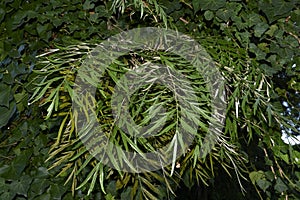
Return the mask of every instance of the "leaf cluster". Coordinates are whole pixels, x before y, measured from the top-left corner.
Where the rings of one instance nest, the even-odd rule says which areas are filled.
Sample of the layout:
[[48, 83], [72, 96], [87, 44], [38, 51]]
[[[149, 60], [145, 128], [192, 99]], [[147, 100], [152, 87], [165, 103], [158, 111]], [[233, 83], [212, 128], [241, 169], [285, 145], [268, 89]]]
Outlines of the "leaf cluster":
[[[208, 193], [215, 199], [222, 199], [228, 191], [217, 180], [234, 180], [232, 185], [238, 185], [237, 189], [227, 198], [241, 198], [243, 186], [247, 192], [244, 198], [279, 199], [298, 199], [300, 190], [299, 157], [299, 146], [286, 145], [281, 139], [283, 131], [293, 137], [299, 133], [299, 27], [300, 19], [299, 4], [296, 0], [286, 1], [228, 1], [220, 0], [146, 1], [136, 0], [120, 1], [73, 0], [66, 2], [56, 0], [48, 1], [17, 1], [5, 0], [0, 3], [0, 108], [1, 148], [0, 183], [2, 199], [21, 198], [25, 199], [82, 198], [85, 193], [90, 195], [84, 198], [109, 199], [173, 199], [181, 192], [180, 187]], [[85, 149], [76, 132], [77, 117], [71, 111], [71, 102], [75, 98], [72, 90], [77, 71], [89, 52], [104, 39], [121, 31], [144, 26], [168, 27], [192, 36], [203, 46], [214, 60], [226, 81], [227, 107], [224, 132], [214, 150], [205, 157], [201, 158], [200, 148], [211, 110], [207, 88], [201, 76], [193, 71], [188, 62], [166, 52], [159, 52], [155, 55], [149, 52], [140, 52], [122, 57], [110, 65], [106, 73], [107, 80], [98, 85], [98, 92], [91, 106], [97, 107], [98, 119], [114, 143], [120, 145], [125, 149], [138, 152], [151, 150], [171, 142], [176, 124], [176, 113], [183, 114], [176, 106], [176, 100], [169, 89], [158, 85], [148, 85], [137, 91], [131, 96], [130, 114], [136, 123], [143, 125], [150, 124], [148, 115], [159, 115], [159, 109], [153, 109], [152, 105], [159, 102], [168, 109], [167, 124], [156, 137], [148, 140], [138, 140], [127, 135], [113, 125], [110, 101], [116, 81], [126, 72], [148, 61], [168, 65], [188, 76], [201, 104], [201, 128], [196, 132], [186, 125], [184, 128], [197, 136], [193, 144], [184, 155], [159, 171], [139, 174], [131, 174], [118, 171], [103, 165]], [[58, 191], [56, 183], [62, 184], [62, 179], [67, 181], [66, 187]], [[50, 168], [59, 175], [55, 179], [45, 168]], [[42, 116], [48, 120], [43, 123], [37, 119]], [[95, 77], [91, 76], [90, 83], [95, 84]], [[175, 152], [174, 142], [170, 152]], [[71, 188], [74, 198], [66, 188]], [[44, 163], [49, 151], [48, 163]], [[50, 137], [42, 132], [53, 133]], [[120, 159], [125, 157], [119, 152]], [[40, 59], [36, 66], [36, 58]], [[116, 162], [116, 166], [123, 164]], [[257, 194], [252, 193], [256, 189]]]

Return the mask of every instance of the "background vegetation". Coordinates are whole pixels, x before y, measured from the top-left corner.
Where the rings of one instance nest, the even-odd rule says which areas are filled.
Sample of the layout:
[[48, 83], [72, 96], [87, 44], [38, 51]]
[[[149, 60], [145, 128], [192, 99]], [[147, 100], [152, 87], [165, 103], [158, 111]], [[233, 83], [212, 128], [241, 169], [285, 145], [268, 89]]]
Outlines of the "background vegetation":
[[[299, 48], [300, 14], [299, 4], [296, 0], [286, 1], [238, 1], [213, 0], [197, 1], [116, 0], [112, 1], [74, 0], [67, 2], [58, 0], [40, 1], [5, 0], [0, 2], [0, 126], [1, 130], [0, 151], [0, 199], [177, 199], [300, 199], [300, 152], [299, 145], [287, 145], [282, 139], [283, 133], [290, 136], [299, 136], [300, 102], [299, 90], [300, 68]], [[213, 152], [203, 159], [199, 157], [197, 151], [200, 145], [196, 142], [189, 152], [175, 162], [178, 167], [168, 166], [156, 172], [137, 174], [121, 173], [100, 164], [90, 156], [76, 136], [73, 126], [74, 119], [70, 110], [72, 96], [71, 89], [76, 71], [90, 50], [97, 44], [109, 37], [124, 30], [150, 26], [175, 29], [196, 39], [207, 51], [214, 60], [225, 78], [228, 105], [224, 131], [225, 140], [217, 145]], [[159, 55], [161, 64], [187, 66], [180, 58], [161, 52], [155, 56], [144, 52], [139, 52], [112, 64], [111, 70], [131, 68], [136, 64], [142, 64], [136, 56], [142, 57], [146, 61], [153, 61]], [[99, 88], [109, 95], [108, 86], [114, 86], [114, 78], [121, 74], [108, 72], [109, 85], [103, 85]], [[206, 134], [198, 130], [199, 137]], [[196, 89], [204, 86], [195, 83]], [[131, 150], [138, 144], [130, 144]], [[169, 140], [160, 138], [161, 143]], [[196, 75], [190, 72], [191, 79]], [[170, 99], [172, 95], [161, 98]], [[133, 106], [132, 112], [137, 112]]]

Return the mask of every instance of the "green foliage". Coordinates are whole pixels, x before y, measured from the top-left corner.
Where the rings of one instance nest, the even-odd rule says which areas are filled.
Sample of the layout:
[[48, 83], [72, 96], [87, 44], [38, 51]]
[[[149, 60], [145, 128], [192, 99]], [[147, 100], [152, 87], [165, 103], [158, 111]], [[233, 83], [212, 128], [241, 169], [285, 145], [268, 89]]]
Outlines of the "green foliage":
[[49, 147], [47, 147], [47, 142], [50, 138], [55, 137], [55, 134], [50, 134], [50, 129], [54, 124], [49, 121], [46, 123], [39, 119], [31, 119], [29, 118], [25, 121], [13, 123], [11, 128], [13, 128], [12, 137], [6, 138], [9, 133], [9, 130], [3, 132], [1, 136], [0, 150], [1, 154], [0, 163], [0, 195], [1, 199], [48, 199], [62, 198], [65, 194], [66, 199], [72, 199], [71, 193], [66, 192], [67, 188], [59, 187], [59, 184], [64, 185], [63, 179], [55, 178], [53, 173], [50, 174], [47, 169], [49, 165], [43, 162], [48, 156]]
[[[41, 81], [36, 88], [33, 97], [33, 102], [39, 100], [42, 96], [45, 100], [40, 103], [47, 106], [47, 117], [52, 116], [65, 116], [58, 133], [57, 142], [52, 146], [53, 150], [49, 157], [56, 159], [52, 167], [58, 166], [62, 163], [66, 163], [64, 170], [61, 173], [69, 172], [69, 176], [68, 180], [72, 180], [73, 174], [78, 174], [89, 165], [94, 165], [93, 169], [80, 186], [77, 187], [78, 189], [88, 185], [88, 194], [93, 188], [99, 173], [99, 181], [103, 192], [107, 191], [105, 180], [109, 180], [109, 173], [120, 174], [115, 177], [117, 183], [123, 182], [124, 174], [111, 169], [103, 170], [96, 159], [92, 157], [74, 134], [75, 126], [77, 118], [71, 111], [71, 100], [76, 100], [70, 87], [74, 81], [74, 75], [76, 70], [82, 63], [85, 56], [94, 45], [84, 43], [82, 44], [69, 46], [47, 56], [45, 60], [40, 63], [45, 66], [37, 72], [40, 75], [36, 78]], [[165, 128], [158, 134], [154, 142], [142, 140], [137, 141], [133, 138], [130, 138], [116, 127], [110, 127], [113, 122], [111, 115], [110, 101], [115, 81], [119, 79], [127, 70], [148, 62], [153, 62], [165, 64], [171, 67], [175, 67], [180, 72], [185, 73], [187, 78], [198, 81], [193, 81], [194, 89], [200, 98], [201, 108], [198, 114], [202, 114], [203, 121], [209, 120], [210, 108], [203, 105], [210, 105], [207, 89], [204, 82], [199, 74], [185, 61], [180, 57], [172, 55], [166, 52], [161, 52], [157, 55], [147, 52], [139, 52], [129, 59], [125, 57], [118, 60], [110, 65], [105, 76], [109, 77], [108, 82], [104, 82], [103, 85], [98, 85], [98, 75], [94, 74], [85, 80], [93, 85], [97, 85], [100, 94], [97, 109], [101, 114], [104, 110], [107, 114], [99, 115], [100, 122], [104, 120], [103, 126], [108, 127], [108, 134], [120, 145], [124, 146], [126, 150], [141, 152], [140, 148], [150, 150], [163, 146], [173, 138], [173, 132], [178, 120], [169, 121]], [[132, 187], [132, 198], [138, 199], [140, 195], [151, 199], [160, 194], [155, 188], [153, 184], [158, 181], [159, 185], [166, 185], [161, 188], [174, 194], [173, 190], [175, 186], [171, 186], [169, 182], [174, 182], [178, 184], [181, 176], [186, 176], [184, 183], [189, 187], [194, 185], [194, 181], [206, 183], [208, 179], [213, 177], [214, 171], [214, 163], [219, 163], [227, 172], [231, 163], [239, 179], [242, 175], [240, 170], [245, 170], [244, 165], [245, 159], [243, 155], [235, 149], [236, 138], [232, 137], [232, 141], [227, 141], [226, 138], [220, 135], [218, 139], [219, 145], [212, 151], [216, 152], [209, 156], [202, 158], [199, 150], [201, 146], [201, 141], [207, 131], [207, 124], [202, 123], [197, 134], [198, 140], [192, 150], [179, 160], [174, 160], [172, 166], [164, 167], [162, 172], [152, 172], [151, 176], [158, 177], [164, 176], [164, 179], [155, 179], [143, 178], [148, 174], [139, 174], [141, 181], [123, 184]], [[166, 103], [168, 109], [167, 113], [175, 113], [179, 112], [174, 96], [166, 95], [166, 89], [158, 86], [152, 87], [146, 86], [143, 89], [147, 94], [144, 99], [138, 100], [142, 93], [137, 93], [132, 96], [132, 101], [140, 103], [130, 105], [131, 115], [136, 117], [138, 124], [149, 124], [148, 111], [149, 106], [159, 101], [162, 105]], [[223, 48], [229, 48], [230, 43], [214, 38], [208, 39], [209, 38], [201, 39], [200, 43], [208, 46], [213, 44], [218, 41], [224, 44]], [[239, 56], [245, 60], [246, 53], [237, 54], [235, 50], [232, 55]], [[146, 185], [152, 189], [151, 191], [144, 189], [144, 180]], [[120, 190], [120, 196], [128, 191], [126, 190]], [[121, 160], [126, 159], [122, 154], [118, 155]], [[73, 184], [76, 188], [77, 179], [73, 179]], [[183, 128], [190, 129], [187, 124], [183, 124]], [[138, 62], [140, 56], [144, 63]], [[133, 65], [129, 65], [125, 63], [133, 63]], [[59, 72], [55, 76], [53, 72]], [[188, 117], [191, 113], [185, 113]], [[170, 147], [176, 150], [174, 145]], [[88, 103], [84, 96], [83, 100]], [[179, 167], [174, 170], [175, 165]], [[190, 177], [184, 174], [191, 174]], [[136, 175], [126, 175], [131, 177]], [[88, 181], [93, 181], [90, 185]], [[122, 183], [120, 189], [124, 187]], [[182, 110], [180, 115], [184, 114]], [[227, 56], [224, 60], [228, 60]], [[119, 165], [115, 162], [115, 166]]]
[[[300, 68], [299, 33], [300, 13], [299, 4], [296, 0], [286, 1], [238, 1], [209, 0], [201, 1], [190, 0], [186, 1], [143, 1], [139, 0], [119, 1], [72, 0], [68, 2], [56, 0], [48, 1], [17, 1], [5, 0], [0, 3], [0, 124], [1, 133], [0, 153], [0, 199], [123, 199], [174, 199], [182, 187], [196, 191], [205, 191], [198, 199], [204, 199], [208, 192], [213, 199], [242, 199], [299, 199], [300, 187], [300, 159], [299, 146], [290, 146], [281, 141], [281, 129], [299, 132], [299, 90]], [[71, 111], [72, 89], [76, 72], [95, 44], [123, 30], [148, 26], [165, 27], [177, 30], [192, 36], [204, 47], [215, 61], [226, 80], [227, 106], [224, 133], [215, 149], [205, 158], [198, 157], [201, 144], [196, 142], [185, 155], [159, 171], [139, 174], [131, 174], [118, 171], [102, 165], [87, 152], [76, 135], [76, 116]], [[95, 99], [99, 110], [109, 111], [108, 104], [115, 82], [127, 69], [143, 63], [138, 59], [175, 66], [179, 66], [178, 71], [188, 64], [182, 60], [164, 52], [154, 55], [148, 52], [138, 52], [137, 54], [125, 56], [111, 65], [107, 73], [108, 81], [99, 88], [99, 96]], [[136, 141], [125, 137], [120, 130], [115, 129], [115, 142], [127, 146], [128, 150], [137, 151], [141, 146], [150, 149], [170, 141], [175, 122], [170, 122], [155, 142]], [[161, 101], [167, 105], [172, 98], [164, 88], [153, 87], [143, 99], [139, 99], [139, 93], [135, 93], [131, 99], [143, 104], [145, 110], [156, 101], [151, 95], [158, 91]], [[133, 103], [131, 111], [137, 122], [147, 124], [147, 112], [142, 112]], [[194, 84], [200, 90], [199, 95], [203, 102], [209, 97], [205, 91], [205, 84]], [[103, 124], [111, 126], [111, 117], [104, 112], [99, 118], [106, 120]], [[279, 101], [287, 101], [291, 108], [291, 112], [285, 112]], [[202, 79], [200, 75], [189, 71], [188, 76]], [[223, 180], [232, 180], [230, 186], [225, 186]], [[204, 106], [202, 111], [209, 113], [209, 106]], [[206, 133], [198, 130], [199, 139]], [[243, 186], [248, 193], [240, 194]], [[42, 122], [41, 116], [48, 120]], [[65, 180], [68, 184], [63, 187]], [[231, 179], [226, 174], [232, 175]], [[247, 183], [242, 177], [246, 177]]]

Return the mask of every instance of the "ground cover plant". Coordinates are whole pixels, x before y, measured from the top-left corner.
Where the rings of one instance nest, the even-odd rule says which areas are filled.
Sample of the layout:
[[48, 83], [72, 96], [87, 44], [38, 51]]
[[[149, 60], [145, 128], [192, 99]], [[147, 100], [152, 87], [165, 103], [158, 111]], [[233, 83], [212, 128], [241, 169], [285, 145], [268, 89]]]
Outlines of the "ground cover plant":
[[[221, 0], [199, 1], [127, 1], [117, 0], [111, 1], [75, 0], [68, 2], [55, 0], [47, 2], [37, 1], [11, 1], [7, 0], [0, 3], [1, 36], [0, 41], [0, 97], [1, 156], [0, 161], [0, 199], [185, 199], [197, 198], [205, 199], [300, 199], [300, 155], [297, 140], [299, 133], [299, 70], [299, 46], [300, 42], [299, 35], [300, 11], [298, 1], [225, 1]], [[163, 51], [154, 52], [144, 51], [133, 52], [123, 56], [109, 66], [105, 72], [106, 81], [97, 86], [97, 94], [93, 102], [99, 113], [98, 118], [113, 142], [138, 153], [154, 149], [172, 141], [177, 122], [176, 113], [184, 114], [183, 110], [178, 108], [174, 94], [167, 88], [160, 85], [145, 86], [132, 94], [129, 112], [137, 124], [149, 124], [149, 113], [155, 115], [156, 110], [150, 112], [149, 108], [159, 102], [167, 108], [168, 117], [167, 124], [158, 136], [147, 141], [129, 137], [114, 125], [111, 110], [110, 100], [117, 81], [126, 71], [149, 62], [166, 65], [183, 74], [191, 81], [201, 104], [199, 128], [195, 133], [196, 139], [187, 152], [168, 166], [163, 166], [160, 170], [144, 173], [126, 173], [104, 165], [91, 155], [78, 137], [76, 124], [78, 120], [72, 111], [72, 102], [75, 98], [73, 90], [77, 73], [84, 61], [95, 46], [113, 35], [138, 27], [160, 27], [178, 31], [190, 36], [205, 48], [224, 78], [227, 108], [224, 118], [225, 125], [215, 147], [204, 157], [200, 156], [201, 142], [207, 133], [208, 122], [211, 114], [210, 95], [204, 79], [187, 61], [176, 55]], [[98, 84], [98, 80], [91, 77], [91, 83]], [[288, 138], [290, 144], [284, 143], [283, 136]], [[186, 124], [185, 128], [188, 132], [191, 128]], [[125, 158], [123, 154], [118, 154], [119, 158]]]

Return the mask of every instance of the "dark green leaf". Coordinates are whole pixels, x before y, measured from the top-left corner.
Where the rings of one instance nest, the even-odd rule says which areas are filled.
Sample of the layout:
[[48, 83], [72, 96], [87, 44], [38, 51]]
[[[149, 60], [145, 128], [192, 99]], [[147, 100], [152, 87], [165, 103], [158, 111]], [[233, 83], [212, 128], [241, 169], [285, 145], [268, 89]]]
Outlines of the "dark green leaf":
[[26, 167], [29, 162], [30, 162], [30, 161], [29, 157], [30, 158], [32, 154], [32, 149], [28, 149], [26, 150], [21, 152], [20, 155], [17, 156], [14, 160], [12, 164], [13, 167], [18, 175], [20, 175]]
[[265, 59], [265, 58], [267, 54], [257, 47], [254, 43], [250, 43], [249, 48], [250, 48], [250, 52], [254, 53], [256, 57], [258, 60], [262, 60]]
[[4, 191], [4, 193], [0, 194], [0, 199], [7, 200], [12, 200], [14, 198], [15, 194], [11, 192]]
[[200, 5], [200, 1], [198, 0], [193, 0], [192, 2], [193, 8], [195, 13], [199, 11], [201, 9]]
[[43, 167], [39, 167], [37, 170], [36, 177], [41, 178], [45, 178], [49, 176], [50, 175], [47, 168]]
[[[7, 69], [13, 79], [17, 76], [23, 74], [27, 73], [26, 72], [26, 68], [28, 67], [24, 64], [23, 63], [19, 64], [17, 62], [13, 62], [9, 65], [8, 65]], [[19, 51], [18, 49], [18, 54], [21, 55], [21, 51]], [[19, 49], [21, 50], [21, 48]]]
[[262, 34], [269, 28], [268, 24], [264, 23], [259, 23], [255, 25], [254, 28], [254, 35], [257, 37], [261, 37]]
[[11, 91], [11, 87], [5, 84], [0, 83], [0, 106], [3, 106], [1, 107], [6, 106], [4, 107], [9, 108], [9, 103], [12, 98]]
[[4, 18], [6, 13], [4, 9], [0, 8], [0, 24], [2, 22]]
[[85, 1], [85, 3], [83, 5], [83, 9], [85, 10], [89, 10], [94, 8], [95, 6], [95, 4], [90, 2], [89, 0]]
[[7, 125], [8, 122], [15, 112], [16, 110], [16, 103], [13, 101], [11, 101], [9, 105], [9, 108], [2, 106], [0, 106], [0, 128], [1, 128]]
[[32, 182], [30, 190], [36, 194], [36, 195], [40, 195], [46, 192], [46, 190], [49, 186], [50, 185], [50, 181], [46, 179], [34, 179], [34, 181]]
[[257, 185], [264, 191], [265, 191], [272, 185], [271, 182], [268, 181], [263, 179], [260, 179], [256, 181]]
[[277, 178], [276, 183], [274, 187], [275, 190], [280, 193], [287, 191], [288, 188], [286, 184], [282, 181], [280, 177], [278, 177], [278, 180]]
[[28, 14], [24, 11], [20, 10], [14, 15], [12, 23], [13, 27], [11, 28], [15, 29], [22, 25], [24, 22], [25, 18], [27, 15]]
[[227, 8], [221, 8], [223, 9], [219, 9], [216, 13], [216, 16], [223, 20], [224, 21], [228, 22], [226, 21], [228, 21], [230, 17], [234, 15], [234, 12], [231, 10], [225, 9]]
[[252, 14], [248, 14], [245, 18], [245, 19], [247, 22], [249, 27], [253, 27], [252, 26], [257, 24], [261, 22], [260, 15], [256, 13], [250, 13]]
[[17, 181], [13, 181], [11, 184], [11, 191], [15, 192], [16, 193], [24, 196], [27, 197], [27, 193], [30, 186], [30, 184], [32, 180], [32, 178], [27, 175], [23, 176], [22, 176], [20, 180]]
[[[226, 0], [200, 0], [202, 1], [198, 0], [194, 0], [193, 3], [193, 5], [195, 1], [195, 4], [199, 4], [198, 7], [200, 7], [201, 10], [217, 10], [222, 7], [225, 6], [226, 2]], [[197, 2], [199, 3], [196, 3]]]
[[57, 199], [61, 199], [63, 194], [64, 194], [65, 190], [64, 192], [65, 189], [62, 187], [56, 184], [52, 184], [49, 189], [49, 194], [50, 192], [51, 198], [49, 198], [54, 200]]
[[4, 165], [0, 167], [0, 176], [3, 177], [3, 175], [7, 173], [8, 171], [9, 173], [10, 167], [11, 166], [5, 165]]
[[259, 7], [266, 15], [269, 21], [269, 23], [271, 23], [280, 18], [284, 16], [294, 8], [296, 1], [291, 1], [277, 0], [275, 1], [271, 1], [271, 3], [270, 3], [267, 1], [260, 1], [259, 3]]

